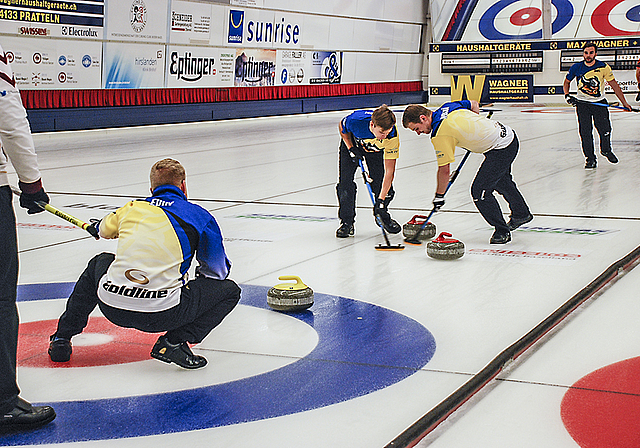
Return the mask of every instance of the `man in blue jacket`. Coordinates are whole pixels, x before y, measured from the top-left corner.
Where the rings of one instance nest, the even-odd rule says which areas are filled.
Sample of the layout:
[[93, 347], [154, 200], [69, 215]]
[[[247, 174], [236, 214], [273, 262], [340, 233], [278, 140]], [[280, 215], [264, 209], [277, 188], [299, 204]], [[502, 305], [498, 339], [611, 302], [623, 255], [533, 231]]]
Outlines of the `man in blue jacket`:
[[[193, 369], [204, 367], [208, 361], [202, 356], [194, 355], [188, 344], [200, 343], [236, 306], [240, 298], [240, 289], [228, 276], [232, 265], [225, 253], [221, 232], [215, 218], [205, 209], [186, 200], [186, 172], [178, 161], [166, 158], [153, 165], [150, 175], [152, 197], [141, 200], [132, 201], [102, 219], [98, 226], [102, 238], [118, 238], [117, 254], [101, 253], [92, 259], [76, 284], [58, 324], [56, 333], [52, 335], [48, 353], [53, 362], [69, 362], [72, 352], [71, 338], [86, 327], [90, 313], [98, 306], [104, 316], [114, 324], [147, 332], [167, 332], [159, 337], [151, 352], [152, 357], [168, 363], [173, 362], [184, 368]], [[187, 281], [187, 273], [194, 257], [198, 263], [195, 280]]]
[[374, 216], [378, 217], [384, 228], [389, 233], [396, 234], [401, 231], [401, 226], [391, 218], [387, 208], [395, 194], [392, 183], [394, 178], [400, 143], [394, 114], [385, 104], [374, 110], [360, 110], [352, 113], [341, 120], [338, 127], [341, 138], [339, 149], [339, 177], [336, 189], [339, 205], [338, 216], [341, 223], [335, 237], [344, 238], [354, 235], [354, 226], [356, 211], [356, 185], [354, 181], [354, 175], [359, 166], [358, 158], [367, 164], [373, 194], [376, 198], [373, 211]]

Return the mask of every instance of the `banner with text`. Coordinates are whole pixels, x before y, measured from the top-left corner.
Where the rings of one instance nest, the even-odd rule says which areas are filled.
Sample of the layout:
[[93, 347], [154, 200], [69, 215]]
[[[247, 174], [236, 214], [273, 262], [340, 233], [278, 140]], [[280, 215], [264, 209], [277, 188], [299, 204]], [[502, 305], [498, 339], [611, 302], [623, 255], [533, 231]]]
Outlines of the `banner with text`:
[[271, 86], [275, 85], [276, 68], [276, 50], [252, 49], [237, 49], [234, 70], [234, 86], [238, 87], [251, 86]]
[[134, 41], [165, 42], [167, 29], [168, 16], [168, 0], [109, 0], [106, 19], [107, 27], [107, 39]]
[[209, 43], [210, 37], [212, 12], [212, 8], [211, 4], [182, 1], [173, 0], [171, 4], [170, 31], [170, 42], [187, 44], [196, 42]]
[[0, 0], [0, 33], [13, 34], [24, 36], [44, 37], [45, 36], [82, 38], [91, 39], [102, 39], [104, 22], [104, 0], [66, 1], [62, 2], [36, 1], [27, 2], [12, 0]]
[[101, 87], [101, 62], [102, 46], [101, 42], [83, 41], [74, 41], [71, 45], [68, 40], [49, 40], [25, 38], [16, 38], [4, 37], [2, 43], [9, 62], [15, 74], [16, 84], [19, 89], [96, 89]]
[[236, 55], [235, 51], [216, 48], [177, 46], [171, 46], [168, 51], [167, 60], [167, 87], [234, 87], [234, 63]]
[[155, 45], [146, 44], [120, 43], [106, 43], [104, 51], [104, 62], [103, 87], [109, 89], [148, 88], [159, 88], [164, 87], [164, 46], [159, 44]]

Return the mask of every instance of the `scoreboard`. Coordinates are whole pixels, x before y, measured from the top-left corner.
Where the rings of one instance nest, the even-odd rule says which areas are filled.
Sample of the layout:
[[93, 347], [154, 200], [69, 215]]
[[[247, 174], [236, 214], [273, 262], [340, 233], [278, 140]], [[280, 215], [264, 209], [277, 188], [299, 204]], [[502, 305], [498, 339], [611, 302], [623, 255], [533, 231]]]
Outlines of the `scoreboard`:
[[[568, 70], [574, 63], [582, 61], [582, 47], [588, 40], [547, 41], [538, 40], [534, 41], [508, 41], [476, 43], [446, 42], [430, 44], [428, 57], [429, 69], [427, 82], [431, 101], [438, 103], [446, 101], [467, 98], [491, 102], [541, 102], [564, 103], [562, 84]], [[627, 38], [592, 40], [598, 47], [597, 58], [610, 65], [619, 84], [625, 93], [634, 94], [639, 91], [634, 69], [640, 56], [640, 35]]]

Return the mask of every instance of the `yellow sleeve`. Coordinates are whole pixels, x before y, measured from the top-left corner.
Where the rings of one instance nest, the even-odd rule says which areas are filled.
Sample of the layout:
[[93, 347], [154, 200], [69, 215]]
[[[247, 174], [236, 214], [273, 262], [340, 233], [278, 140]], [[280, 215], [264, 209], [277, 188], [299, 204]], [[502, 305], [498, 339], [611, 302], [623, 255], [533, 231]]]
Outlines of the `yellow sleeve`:
[[399, 137], [397, 136], [390, 139], [385, 140], [384, 151], [384, 159], [399, 159], [399, 148], [400, 144]]
[[432, 138], [431, 139], [432, 143], [436, 152], [437, 163], [439, 167], [445, 165], [455, 162], [455, 148], [457, 145], [457, 140], [450, 136], [437, 136]]
[[612, 71], [609, 65], [608, 64], [604, 67], [603, 72], [603, 76], [606, 81], [610, 81], [615, 79]]
[[125, 206], [120, 208], [114, 212], [104, 217], [101, 222], [99, 228], [99, 233], [102, 238], [109, 239], [119, 238], [119, 222], [123, 213], [124, 213], [126, 207], [132, 206], [132, 202], [128, 202]]

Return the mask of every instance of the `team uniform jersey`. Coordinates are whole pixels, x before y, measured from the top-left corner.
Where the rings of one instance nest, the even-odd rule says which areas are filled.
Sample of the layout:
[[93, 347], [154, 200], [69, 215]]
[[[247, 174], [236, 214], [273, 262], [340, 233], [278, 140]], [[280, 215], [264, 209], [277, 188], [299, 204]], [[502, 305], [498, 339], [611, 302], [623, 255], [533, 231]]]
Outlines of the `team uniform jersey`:
[[566, 76], [567, 81], [572, 81], [575, 77], [577, 84], [577, 93], [576, 97], [580, 100], [584, 101], [593, 102], [601, 101], [605, 99], [604, 89], [605, 87], [604, 81], [611, 81], [615, 79], [611, 69], [609, 65], [596, 59], [594, 66], [588, 67], [583, 61], [572, 66]]
[[513, 129], [506, 125], [479, 115], [471, 110], [471, 102], [467, 100], [446, 103], [432, 114], [432, 124], [431, 140], [436, 152], [438, 166], [446, 165], [455, 161], [454, 155], [456, 146], [463, 148], [475, 153], [484, 153], [492, 149], [501, 149], [506, 147], [513, 141], [514, 135]]
[[382, 140], [377, 139], [370, 130], [369, 126], [370, 124], [373, 111], [369, 110], [360, 110], [355, 112], [342, 119], [342, 128], [344, 133], [351, 133], [354, 139], [354, 144], [366, 152], [377, 152], [384, 151], [384, 159], [398, 159], [400, 142], [396, 125], [394, 125], [388, 136]]
[[153, 195], [145, 200], [131, 201], [103, 219], [99, 227], [100, 235], [105, 238], [119, 238], [115, 260], [99, 283], [98, 294], [100, 300], [110, 306], [121, 309], [142, 312], [156, 312], [169, 309], [180, 302], [181, 287], [186, 283], [188, 271], [194, 255], [199, 263], [199, 274], [219, 280], [227, 279], [231, 264], [225, 253], [221, 232], [215, 218], [205, 209], [188, 201], [180, 189], [171, 185], [162, 185], [154, 190]]

